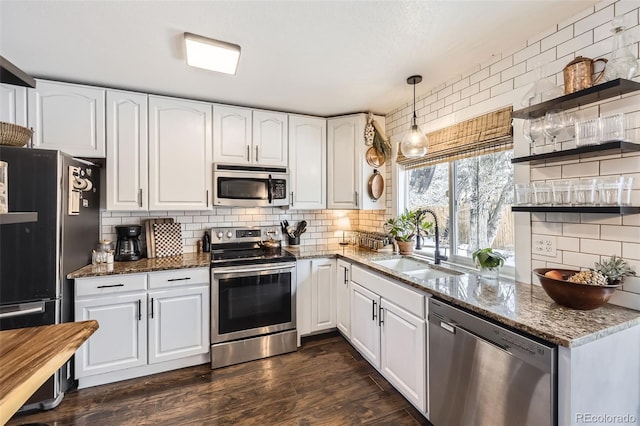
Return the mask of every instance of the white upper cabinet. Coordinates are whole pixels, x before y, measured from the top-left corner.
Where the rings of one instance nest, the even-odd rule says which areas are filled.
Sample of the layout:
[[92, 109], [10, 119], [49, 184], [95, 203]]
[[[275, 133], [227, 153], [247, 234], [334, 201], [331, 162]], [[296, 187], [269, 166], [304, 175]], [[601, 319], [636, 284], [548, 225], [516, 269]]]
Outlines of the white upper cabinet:
[[289, 146], [290, 198], [291, 208], [297, 210], [311, 210], [326, 209], [326, 119], [306, 116], [289, 115]]
[[0, 84], [0, 121], [19, 125], [23, 126], [27, 126], [27, 89], [26, 87], [7, 84]]
[[288, 163], [288, 137], [287, 114], [283, 113], [255, 110], [230, 106], [214, 105], [214, 162], [219, 163], [286, 167]]
[[207, 210], [211, 208], [212, 184], [212, 109], [211, 104], [200, 102], [154, 96], [149, 96], [149, 210]]
[[[328, 137], [327, 208], [332, 209], [345, 209], [378, 210], [385, 208], [384, 195], [378, 200], [373, 199], [369, 192], [369, 180], [376, 169], [384, 177], [385, 164], [375, 168], [369, 165], [366, 160], [366, 152], [369, 147], [365, 145], [364, 132], [366, 121], [366, 114], [356, 114], [356, 115], [327, 119]], [[373, 116], [383, 129], [385, 124], [384, 117]]]
[[32, 144], [33, 148], [54, 149], [59, 150], [74, 156], [83, 157], [104, 158], [106, 153], [105, 146], [105, 89], [80, 85], [37, 80], [36, 89], [28, 89], [28, 123], [34, 130]]
[[246, 164], [252, 164], [251, 139], [251, 110], [245, 108], [217, 105], [213, 105], [213, 129], [214, 135], [213, 139], [214, 149], [213, 159], [217, 163]]
[[253, 123], [253, 132], [252, 136], [253, 144], [253, 163], [259, 165], [287, 167], [288, 163], [288, 115], [284, 113], [254, 110], [252, 119]]
[[328, 135], [328, 209], [358, 209], [359, 185], [358, 177], [361, 172], [356, 169], [358, 152], [357, 145], [364, 142], [363, 135], [364, 130], [363, 121], [361, 115], [327, 119]]
[[107, 151], [106, 176], [107, 210], [148, 210], [148, 143], [147, 94], [112, 90], [107, 90]]

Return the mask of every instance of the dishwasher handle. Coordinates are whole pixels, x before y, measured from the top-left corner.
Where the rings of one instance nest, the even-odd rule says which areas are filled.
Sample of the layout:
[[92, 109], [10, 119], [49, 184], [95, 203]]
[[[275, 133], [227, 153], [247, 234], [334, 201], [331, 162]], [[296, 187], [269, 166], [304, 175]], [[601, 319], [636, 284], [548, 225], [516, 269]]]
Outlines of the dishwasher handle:
[[471, 337], [475, 338], [484, 342], [499, 350], [500, 350], [510, 355], [514, 355], [507, 346], [501, 345], [486, 338], [482, 336], [465, 329], [465, 328], [458, 326], [460, 325], [455, 325], [456, 330], [460, 331], [462, 334], [466, 334]]

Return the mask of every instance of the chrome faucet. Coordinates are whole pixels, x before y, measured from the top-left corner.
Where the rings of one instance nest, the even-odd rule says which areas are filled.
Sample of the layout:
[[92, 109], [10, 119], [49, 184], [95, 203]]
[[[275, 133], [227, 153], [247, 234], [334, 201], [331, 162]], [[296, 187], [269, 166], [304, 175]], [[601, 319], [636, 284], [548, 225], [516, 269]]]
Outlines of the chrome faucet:
[[447, 260], [448, 257], [440, 254], [439, 245], [439, 229], [437, 217], [435, 213], [429, 209], [424, 208], [416, 210], [416, 250], [420, 250], [422, 247], [421, 245], [420, 224], [422, 217], [425, 213], [429, 213], [434, 217], [435, 239], [434, 264], [440, 264], [440, 260]]

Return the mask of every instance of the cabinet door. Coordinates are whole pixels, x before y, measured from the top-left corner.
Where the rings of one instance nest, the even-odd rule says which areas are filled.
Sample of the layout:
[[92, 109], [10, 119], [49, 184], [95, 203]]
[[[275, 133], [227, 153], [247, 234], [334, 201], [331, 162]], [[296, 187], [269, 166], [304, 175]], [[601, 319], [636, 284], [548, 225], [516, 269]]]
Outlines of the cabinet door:
[[335, 288], [336, 284], [335, 277], [335, 261], [332, 259], [316, 259], [312, 261], [312, 284], [311, 282], [312, 298], [311, 310], [312, 316], [312, 331], [318, 331], [335, 328], [336, 324], [336, 319]]
[[328, 130], [328, 209], [359, 209], [358, 201], [359, 197], [359, 182], [358, 178], [360, 173], [359, 167], [360, 163], [357, 154], [359, 150], [359, 144], [364, 144], [363, 126], [363, 117], [360, 115], [341, 118], [327, 120]]
[[214, 119], [213, 126], [213, 144], [214, 148], [213, 157], [213, 161], [217, 163], [245, 164], [251, 164], [252, 160], [251, 143], [252, 145], [251, 132], [251, 109], [217, 105], [213, 105], [213, 115]]
[[326, 209], [326, 120], [322, 118], [308, 117], [289, 115], [289, 160], [291, 196], [291, 208], [295, 210], [311, 210]]
[[346, 338], [350, 338], [350, 325], [351, 321], [350, 314], [350, 264], [341, 260], [337, 260], [336, 287], [336, 324], [338, 329]]
[[380, 331], [378, 323], [378, 317], [380, 304], [380, 300], [379, 296], [351, 281], [351, 343], [375, 368], [380, 369]]
[[60, 150], [73, 156], [101, 158], [105, 158], [105, 90], [100, 88], [71, 84], [37, 80], [36, 89], [28, 89], [28, 118], [29, 126], [34, 128], [32, 147], [37, 148]]
[[149, 210], [210, 210], [212, 175], [211, 105], [207, 103], [168, 98], [149, 96]]
[[27, 88], [25, 87], [6, 84], [0, 84], [0, 121], [19, 125], [23, 126], [27, 126]]
[[97, 320], [99, 324], [98, 330], [80, 347], [75, 356], [75, 376], [78, 378], [145, 365], [147, 361], [147, 334], [146, 293], [129, 294], [99, 297], [75, 301], [75, 315], [76, 321]]
[[204, 286], [189, 288], [181, 288], [170, 290], [162, 290], [149, 292], [149, 364], [177, 359], [199, 354], [208, 353], [210, 349], [209, 336], [209, 286]]
[[107, 90], [107, 155], [106, 170], [107, 184], [107, 210], [124, 210], [131, 211], [148, 209], [148, 148], [147, 95], [138, 93], [112, 90]]
[[252, 151], [253, 162], [258, 165], [265, 166], [276, 166], [287, 167], [288, 163], [288, 135], [287, 114], [264, 111], [253, 111], [252, 121], [253, 125], [252, 141], [253, 143]]
[[382, 298], [380, 311], [381, 321], [381, 372], [385, 378], [422, 412], [426, 412], [426, 332], [425, 321]]
[[304, 336], [310, 334], [312, 330], [312, 322], [311, 318], [312, 292], [311, 288], [312, 278], [312, 265], [311, 260], [304, 259], [296, 261], [296, 328], [299, 336]]

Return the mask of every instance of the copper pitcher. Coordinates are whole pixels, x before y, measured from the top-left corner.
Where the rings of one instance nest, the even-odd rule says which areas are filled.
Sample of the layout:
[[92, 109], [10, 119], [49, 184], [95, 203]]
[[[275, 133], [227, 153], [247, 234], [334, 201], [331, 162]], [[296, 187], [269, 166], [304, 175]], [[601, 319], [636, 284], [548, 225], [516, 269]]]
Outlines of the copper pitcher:
[[604, 69], [600, 72], [594, 80], [593, 77], [595, 63], [601, 61], [605, 64], [609, 61], [603, 58], [594, 60], [580, 56], [578, 56], [563, 69], [564, 79], [564, 93], [568, 94], [591, 87], [602, 79], [604, 75]]

